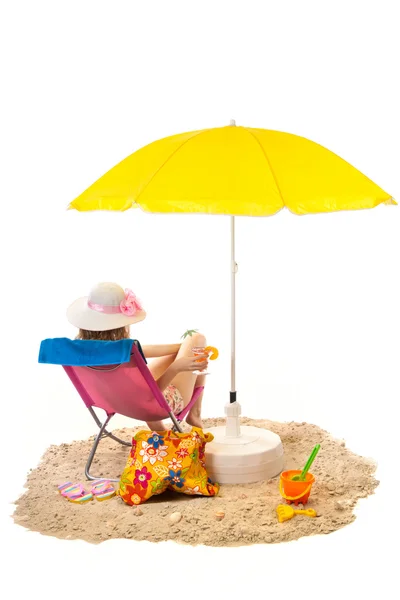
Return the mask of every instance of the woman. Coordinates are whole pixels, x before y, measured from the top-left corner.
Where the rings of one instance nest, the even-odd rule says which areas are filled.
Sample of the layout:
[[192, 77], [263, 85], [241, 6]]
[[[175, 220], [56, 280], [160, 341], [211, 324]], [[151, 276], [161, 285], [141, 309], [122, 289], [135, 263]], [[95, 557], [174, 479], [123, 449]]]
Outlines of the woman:
[[[123, 290], [118, 284], [105, 282], [95, 285], [88, 296], [80, 298], [71, 304], [67, 311], [67, 317], [70, 323], [80, 329], [76, 339], [89, 340], [115, 341], [130, 337], [130, 326], [143, 320], [146, 314], [135, 294], [130, 290]], [[155, 359], [149, 365], [149, 369], [173, 412], [178, 413], [189, 404], [195, 387], [204, 386], [206, 377], [201, 375], [197, 375], [193, 372], [207, 368], [209, 355], [194, 356], [191, 347], [206, 347], [206, 340], [203, 334], [196, 333], [180, 344], [176, 344], [141, 346], [145, 357]], [[187, 415], [186, 421], [191, 425], [202, 428], [201, 411], [202, 393]], [[162, 421], [146, 422], [151, 430], [165, 430]]]

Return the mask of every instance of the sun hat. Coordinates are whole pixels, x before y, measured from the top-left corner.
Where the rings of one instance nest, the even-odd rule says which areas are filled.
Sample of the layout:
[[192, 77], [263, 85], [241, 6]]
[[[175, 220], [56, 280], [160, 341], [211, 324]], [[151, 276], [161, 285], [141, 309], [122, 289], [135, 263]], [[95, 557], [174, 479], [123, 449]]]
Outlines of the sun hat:
[[142, 321], [146, 317], [146, 313], [136, 295], [129, 289], [124, 290], [119, 285], [109, 282], [97, 283], [91, 290], [88, 296], [82, 297], [74, 301], [67, 309], [67, 318], [70, 323], [78, 328], [93, 331], [105, 331], [122, 327]]

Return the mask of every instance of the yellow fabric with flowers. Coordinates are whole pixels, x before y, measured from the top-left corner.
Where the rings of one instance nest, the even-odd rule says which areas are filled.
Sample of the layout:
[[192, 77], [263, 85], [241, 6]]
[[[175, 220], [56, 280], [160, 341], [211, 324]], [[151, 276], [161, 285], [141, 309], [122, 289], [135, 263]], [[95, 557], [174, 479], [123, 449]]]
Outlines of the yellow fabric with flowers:
[[138, 505], [148, 500], [151, 496], [161, 494], [168, 488], [184, 494], [193, 495], [213, 496], [219, 493], [219, 484], [212, 482], [208, 476], [205, 465], [205, 444], [213, 440], [213, 434], [205, 433], [199, 428], [193, 427], [190, 433], [179, 433], [171, 431], [156, 432], [140, 431], [134, 436], [130, 453], [127, 463], [120, 480], [119, 495], [128, 505]]

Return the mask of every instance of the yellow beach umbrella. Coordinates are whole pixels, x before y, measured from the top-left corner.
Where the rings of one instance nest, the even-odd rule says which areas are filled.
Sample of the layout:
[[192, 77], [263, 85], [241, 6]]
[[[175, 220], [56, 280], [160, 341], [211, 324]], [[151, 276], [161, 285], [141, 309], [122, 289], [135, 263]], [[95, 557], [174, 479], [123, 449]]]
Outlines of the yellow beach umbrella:
[[123, 211], [138, 205], [145, 211], [160, 213], [198, 213], [249, 216], [269, 216], [286, 207], [295, 214], [315, 213], [370, 208], [382, 203], [394, 203], [391, 196], [344, 160], [323, 147], [302, 137], [276, 131], [229, 126], [175, 135], [155, 142], [137, 151], [115, 166], [72, 202], [69, 207], [82, 211], [97, 210], [112, 210]]
[[234, 257], [234, 216], [270, 216], [285, 208], [298, 215], [345, 210], [372, 208], [382, 203], [396, 204], [393, 197], [340, 157], [308, 139], [291, 134], [270, 130], [236, 127], [233, 120], [230, 126], [179, 134], [156, 141], [138, 150], [111, 169], [71, 203], [70, 207], [80, 211], [103, 210], [123, 211], [138, 206], [145, 211], [156, 213], [194, 213], [230, 215], [232, 224], [232, 365], [231, 400], [235, 401], [235, 294], [234, 277], [237, 267]]
[[[145, 211], [156, 213], [194, 213], [231, 215], [231, 294], [232, 298], [231, 325], [231, 375], [230, 412], [226, 406], [227, 422], [226, 437], [240, 439], [239, 421], [240, 407], [236, 401], [235, 368], [235, 276], [237, 269], [235, 258], [235, 216], [270, 216], [286, 207], [295, 215], [372, 208], [380, 204], [397, 204], [390, 195], [347, 162], [327, 149], [307, 139], [287, 133], [269, 130], [239, 127], [232, 121], [230, 126], [185, 133], [165, 138], [146, 146], [129, 156], [110, 170], [71, 203], [69, 207], [80, 211], [103, 210], [124, 211], [138, 206]], [[226, 475], [224, 482], [255, 481], [256, 472], [250, 464], [253, 474], [241, 479], [235, 463], [235, 475]], [[279, 472], [279, 460], [265, 473]], [[241, 435], [242, 444], [248, 443], [252, 432], [246, 436]]]

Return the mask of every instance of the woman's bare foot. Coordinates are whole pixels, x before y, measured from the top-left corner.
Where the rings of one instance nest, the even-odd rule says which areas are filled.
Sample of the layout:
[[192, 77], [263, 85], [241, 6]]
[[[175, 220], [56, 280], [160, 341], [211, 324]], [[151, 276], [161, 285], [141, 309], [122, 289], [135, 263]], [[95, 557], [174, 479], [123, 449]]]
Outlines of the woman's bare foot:
[[200, 415], [194, 415], [190, 413], [189, 413], [186, 419], [186, 422], [193, 427], [197, 427], [203, 429], [203, 423]]

